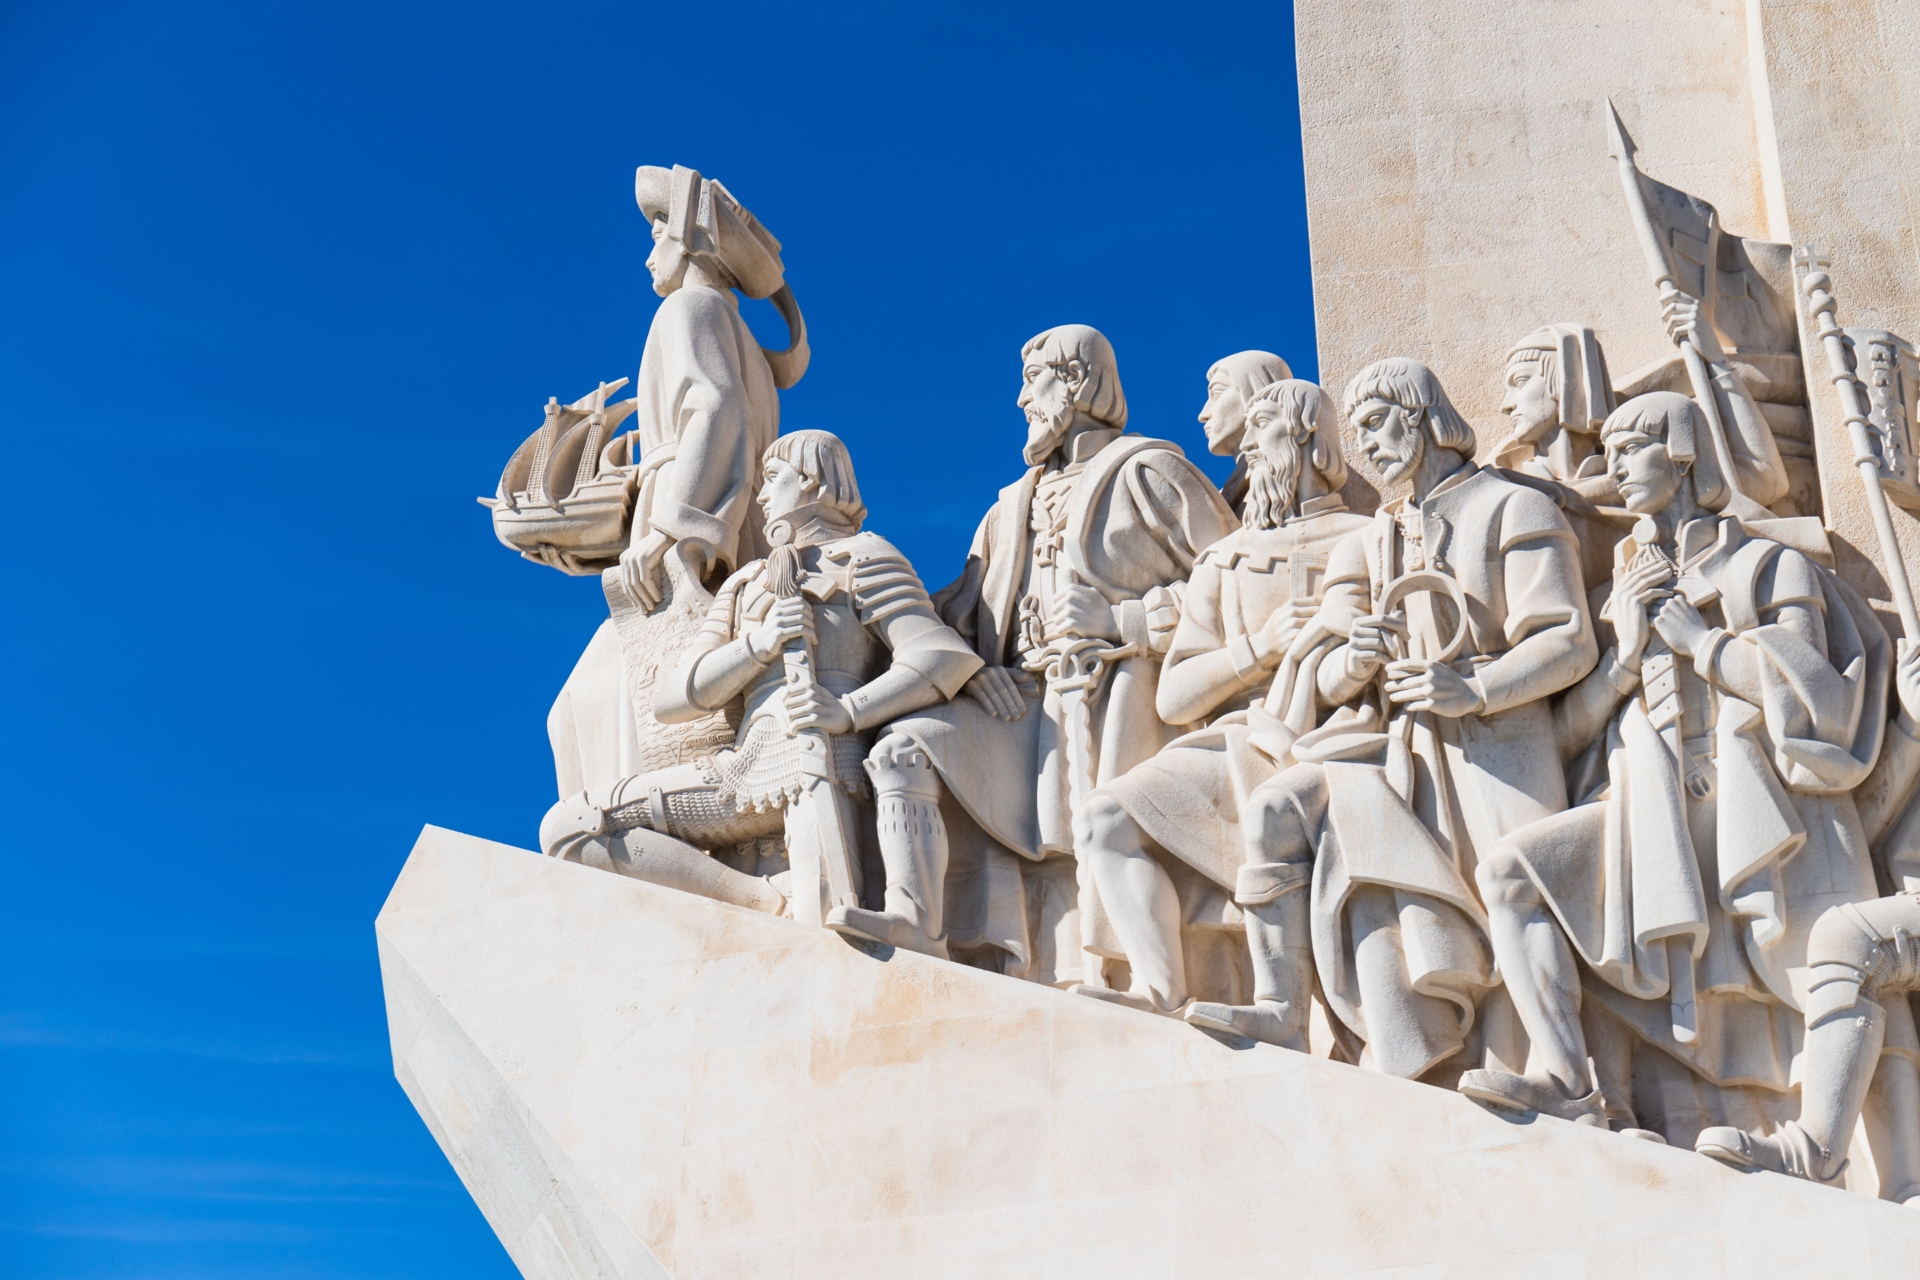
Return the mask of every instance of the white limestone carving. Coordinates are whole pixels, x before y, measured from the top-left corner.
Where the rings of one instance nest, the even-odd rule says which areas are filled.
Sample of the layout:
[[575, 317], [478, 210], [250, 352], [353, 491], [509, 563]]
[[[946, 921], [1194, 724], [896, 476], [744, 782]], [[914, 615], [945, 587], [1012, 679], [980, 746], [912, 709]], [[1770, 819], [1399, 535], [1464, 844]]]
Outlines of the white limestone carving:
[[[1347, 510], [1338, 495], [1346, 470], [1339, 443], [1337, 411], [1316, 385], [1288, 379], [1265, 386], [1246, 405], [1240, 473], [1246, 478], [1244, 525], [1205, 549], [1194, 566], [1161, 673], [1156, 706], [1163, 721], [1191, 731], [1092, 793], [1079, 818], [1084, 860], [1131, 969], [1126, 1001], [1153, 1012], [1182, 1013], [1194, 1023], [1293, 1048], [1305, 1048], [1313, 973], [1308, 952], [1304, 863], [1282, 869], [1243, 863], [1242, 809], [1251, 791], [1288, 762], [1291, 738], [1312, 727], [1312, 702], [1267, 710], [1268, 690], [1308, 682], [1292, 674], [1312, 671], [1339, 638], [1311, 622], [1318, 608], [1330, 552], [1369, 521]], [[1186, 951], [1242, 916], [1251, 953], [1251, 992], [1210, 991], [1189, 968]]]
[[396, 1076], [516, 1264], [530, 1280], [677, 1277], [1101, 1277], [1105, 1280], [1374, 1276], [1738, 1275], [1756, 1280], [1905, 1275], [1920, 1252], [1920, 1214], [1780, 1177], [1743, 1177], [1689, 1151], [1640, 1143], [1549, 1119], [1514, 1125], [1457, 1096], [1268, 1046], [1230, 1047], [1182, 1025], [903, 951], [881, 958], [816, 929], [437, 828], [424, 830], [379, 915], [377, 931]]
[[[898, 550], [870, 531], [845, 444], [823, 431], [778, 434], [778, 392], [805, 371], [807, 340], [773, 240], [721, 185], [688, 169], [640, 169], [635, 193], [653, 228], [656, 314], [632, 400], [609, 403], [620, 382], [560, 406], [513, 457], [490, 504], [501, 541], [568, 573], [600, 573], [611, 611], [550, 719], [562, 796], [540, 828], [547, 854], [792, 921], [855, 943], [849, 963], [953, 964], [1067, 989], [1100, 1017], [1160, 1015], [1153, 1032], [1313, 1052], [1434, 1088], [1427, 1100], [1566, 1121], [1664, 1144], [1706, 1177], [1716, 1160], [1920, 1205], [1920, 942], [1920, 648], [1894, 645], [1854, 582], [1863, 556], [1883, 567], [1908, 637], [1918, 630], [1892, 508], [1920, 501], [1920, 364], [1897, 334], [1838, 326], [1824, 263], [1802, 254], [1797, 317], [1784, 245], [1724, 234], [1714, 205], [1643, 174], [1624, 124], [1606, 112], [1645, 329], [1675, 353], [1616, 379], [1602, 349], [1648, 345], [1579, 321], [1547, 323], [1505, 347], [1501, 428], [1476, 431], [1427, 362], [1389, 356], [1362, 367], [1337, 403], [1270, 352], [1244, 350], [1209, 367], [1200, 423], [1208, 450], [1237, 460], [1223, 493], [1170, 442], [1132, 433], [1112, 345], [1083, 324], [1048, 328], [1022, 347], [1023, 474], [987, 510], [958, 581], [930, 595]], [[1881, 546], [1835, 546], [1812, 511], [1810, 385], [1839, 392]], [[775, 300], [794, 335], [786, 352], [762, 352], [740, 318], [734, 291]], [[1347, 509], [1348, 450], [1394, 498], [1373, 512]], [[1812, 377], [1798, 347], [1812, 336], [1833, 364]]]
[[[846, 446], [828, 432], [802, 431], [777, 438], [766, 450], [759, 496], [772, 549], [728, 578], [713, 598], [703, 628], [656, 691], [654, 713], [664, 723], [695, 721], [720, 713], [739, 725], [734, 745], [692, 760], [628, 777], [556, 803], [541, 826], [541, 847], [551, 855], [604, 865], [628, 875], [820, 924], [834, 911], [889, 941], [940, 954], [943, 928], [936, 905], [945, 867], [941, 850], [903, 850], [880, 829], [890, 901], [902, 896], [913, 905], [886, 920], [863, 909], [859, 800], [867, 795], [867, 736], [895, 718], [956, 695], [982, 662], [938, 616], [906, 559], [885, 539], [861, 528], [866, 513]], [[709, 854], [771, 837], [784, 837], [787, 867], [742, 869], [721, 866]], [[916, 793], [896, 751], [880, 752], [871, 770], [883, 810]]]

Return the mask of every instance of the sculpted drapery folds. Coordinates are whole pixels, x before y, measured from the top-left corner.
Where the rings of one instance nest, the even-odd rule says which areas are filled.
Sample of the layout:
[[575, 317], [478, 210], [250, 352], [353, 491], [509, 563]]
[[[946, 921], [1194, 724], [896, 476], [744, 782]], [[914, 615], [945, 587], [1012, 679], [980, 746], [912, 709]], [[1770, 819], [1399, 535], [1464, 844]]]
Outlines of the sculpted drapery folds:
[[[735, 567], [761, 557], [767, 549], [755, 497], [764, 453], [779, 431], [778, 389], [797, 383], [808, 361], [804, 322], [785, 280], [779, 244], [719, 182], [684, 167], [637, 169], [634, 194], [654, 239], [646, 264], [661, 302], [650, 324], [639, 367], [629, 456], [638, 464], [628, 547], [602, 578], [611, 613], [589, 644], [555, 703], [548, 721], [561, 796], [606, 785], [636, 771], [684, 761], [727, 740], [727, 726], [711, 719], [666, 729], [651, 716], [654, 685], [698, 628], [710, 588]], [[735, 289], [753, 298], [773, 298], [793, 333], [786, 351], [762, 350], [740, 315]]]
[[[1510, 834], [1479, 871], [1502, 971], [1532, 1046], [1526, 1072], [1490, 1068], [1466, 1074], [1459, 1087], [1486, 1102], [1656, 1132], [1673, 1142], [1692, 1142], [1704, 1118], [1760, 1116], [1768, 1129], [1792, 1115], [1793, 1059], [1801, 1050], [1810, 938], [1823, 911], [1877, 895], [1868, 837], [1851, 796], [1876, 766], [1885, 729], [1890, 645], [1865, 604], [1810, 555], [1765, 534], [1798, 540], [1803, 521], [1745, 523], [1720, 512], [1732, 495], [1705, 443], [1702, 414], [1678, 393], [1651, 393], [1623, 404], [1607, 421], [1602, 440], [1623, 502], [1642, 519], [1617, 551], [1613, 590], [1604, 611], [1615, 641], [1600, 664], [1555, 710], [1563, 745], [1594, 742], [1606, 765], [1579, 806]], [[1631, 1077], [1656, 1077], [1673, 1062], [1699, 1081], [1684, 1105], [1636, 1113], [1635, 1097], [1673, 1097], [1671, 1090], [1631, 1088]], [[1889, 1052], [1920, 1053], [1905, 1006], [1887, 1026]], [[1876, 1164], [1914, 1169], [1913, 1139], [1876, 1154]]]
[[[1551, 497], [1473, 464], [1474, 438], [1431, 371], [1411, 360], [1385, 360], [1363, 369], [1346, 390], [1345, 409], [1365, 453], [1389, 482], [1409, 481], [1412, 495], [1381, 510], [1366, 529], [1334, 549], [1321, 617], [1349, 638], [1317, 667], [1307, 697], [1328, 705], [1359, 701], [1291, 745], [1296, 764], [1257, 788], [1244, 812], [1249, 877], [1291, 882], [1311, 860], [1313, 956], [1329, 1009], [1365, 1046], [1365, 1061], [1392, 1074], [1417, 1078], [1464, 1048], [1480, 996], [1495, 983], [1481, 906], [1472, 886], [1475, 865], [1502, 835], [1565, 807], [1566, 795], [1546, 697], [1578, 680], [1594, 664], [1595, 646], [1571, 532]], [[1283, 690], [1282, 705], [1302, 701], [1299, 691]]]
[[1100, 958], [1120, 951], [1073, 859], [1072, 807], [1090, 788], [1147, 758], [1180, 732], [1159, 717], [1154, 699], [1188, 575], [1201, 551], [1232, 529], [1233, 517], [1213, 484], [1170, 443], [1125, 433], [1127, 410], [1112, 349], [1103, 335], [1084, 325], [1048, 329], [1025, 344], [1020, 404], [1028, 423], [1025, 475], [1002, 491], [978, 528], [962, 576], [935, 597], [941, 612], [988, 665], [968, 686], [971, 697], [907, 718], [893, 727], [924, 751], [943, 780], [956, 871], [949, 881], [950, 932], [956, 941], [997, 949], [1007, 970], [1052, 983], [1101, 982]]
[[[1190, 731], [1093, 793], [1079, 815], [1079, 847], [1131, 968], [1132, 988], [1109, 996], [1162, 1014], [1186, 1010], [1189, 1021], [1303, 1049], [1313, 970], [1299, 960], [1308, 943], [1304, 882], [1243, 884], [1240, 809], [1250, 792], [1275, 772], [1288, 728], [1260, 706], [1282, 666], [1311, 667], [1336, 641], [1327, 631], [1310, 629], [1330, 553], [1340, 541], [1367, 526], [1369, 519], [1347, 511], [1338, 492], [1347, 472], [1338, 441], [1338, 413], [1312, 383], [1282, 379], [1258, 391], [1246, 405], [1240, 472], [1246, 479], [1244, 525], [1205, 549], [1195, 564], [1160, 678], [1156, 703], [1162, 720]], [[1229, 990], [1203, 991], [1209, 1001], [1187, 1006], [1198, 976], [1188, 952], [1206, 935], [1244, 912], [1254, 989], [1238, 999]]]

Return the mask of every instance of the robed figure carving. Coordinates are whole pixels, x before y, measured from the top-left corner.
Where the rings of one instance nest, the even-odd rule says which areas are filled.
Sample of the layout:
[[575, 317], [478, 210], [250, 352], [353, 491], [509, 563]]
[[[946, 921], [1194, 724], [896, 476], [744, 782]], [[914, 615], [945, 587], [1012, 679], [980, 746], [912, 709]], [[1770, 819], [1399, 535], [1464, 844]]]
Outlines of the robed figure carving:
[[1127, 408], [1112, 347], [1087, 325], [1065, 325], [1040, 333], [1023, 347], [1023, 384], [1018, 403], [1028, 422], [1025, 475], [1002, 491], [978, 528], [962, 576], [935, 597], [942, 614], [987, 664], [968, 684], [969, 697], [900, 721], [892, 730], [914, 741], [939, 772], [954, 847], [947, 906], [951, 942], [980, 962], [1044, 982], [1103, 984], [1102, 960], [1122, 953], [1074, 856], [1073, 807], [1095, 787], [1152, 755], [1181, 731], [1162, 720], [1154, 704], [1162, 665], [1178, 619], [1183, 586], [1201, 550], [1231, 530], [1235, 521], [1216, 487], [1171, 443], [1127, 433]]
[[[1156, 701], [1161, 718], [1190, 732], [1094, 792], [1080, 815], [1079, 855], [1089, 863], [1103, 908], [1126, 952], [1131, 989], [1092, 994], [1288, 1047], [1304, 1049], [1312, 981], [1304, 874], [1291, 880], [1246, 873], [1240, 811], [1250, 793], [1286, 762], [1289, 736], [1311, 727], [1312, 702], [1268, 711], [1265, 704], [1278, 672], [1311, 671], [1339, 638], [1308, 625], [1318, 606], [1330, 554], [1338, 544], [1372, 522], [1347, 510], [1339, 492], [1346, 477], [1336, 410], [1312, 383], [1282, 379], [1263, 388], [1238, 409], [1246, 417], [1238, 471], [1246, 481], [1244, 525], [1202, 551], [1187, 585], [1180, 620], [1164, 660]], [[1238, 949], [1244, 925], [1252, 983], [1235, 982], [1239, 965], [1224, 969], [1212, 941]], [[1282, 684], [1310, 685], [1311, 675]]]
[[[1589, 742], [1598, 767], [1573, 770], [1583, 804], [1510, 833], [1478, 869], [1500, 968], [1530, 1042], [1528, 1062], [1467, 1072], [1459, 1088], [1488, 1103], [1652, 1132], [1685, 1144], [1714, 1116], [1770, 1129], [1792, 1114], [1793, 1059], [1800, 1049], [1810, 933], [1827, 908], [1877, 896], [1868, 840], [1851, 794], [1874, 769], [1885, 733], [1890, 644], [1865, 604], [1817, 560], [1822, 540], [1801, 538], [1809, 521], [1742, 521], [1723, 511], [1736, 500], [1696, 404], [1675, 392], [1635, 397], [1609, 417], [1602, 438], [1622, 501], [1642, 518], [1617, 550], [1613, 589], [1603, 612], [1615, 640], [1600, 665], [1561, 700], [1555, 714], [1567, 755]], [[1890, 1049], [1916, 1051], [1910, 1017], [1888, 1027]]]
[[[755, 501], [764, 453], [779, 431], [778, 389], [795, 385], [809, 362], [804, 322], [785, 278], [779, 243], [719, 181], [683, 166], [638, 168], [634, 191], [654, 242], [646, 263], [661, 302], [650, 325], [634, 389], [638, 474], [629, 546], [602, 578], [611, 613], [571, 674], [548, 719], [562, 796], [650, 769], [677, 764], [730, 743], [732, 727], [716, 716], [667, 727], [651, 715], [655, 686], [698, 630], [715, 586], [733, 569], [767, 554], [762, 516]], [[786, 351], [762, 350], [740, 314], [735, 292], [773, 300], [790, 327], [793, 341]]]
[[1327, 569], [1327, 597], [1320, 616], [1348, 640], [1317, 666], [1314, 690], [1283, 692], [1282, 706], [1317, 697], [1323, 705], [1354, 703], [1291, 745], [1295, 764], [1260, 786], [1243, 812], [1249, 877], [1299, 884], [1311, 867], [1312, 955], [1329, 1008], [1345, 1031], [1363, 1043], [1362, 1062], [1405, 1078], [1422, 1077], [1466, 1048], [1480, 997], [1495, 981], [1473, 874], [1477, 863], [1503, 834], [1564, 808], [1567, 798], [1546, 697], [1579, 679], [1593, 664], [1596, 650], [1572, 533], [1552, 497], [1473, 464], [1474, 435], [1429, 369], [1411, 360], [1390, 359], [1368, 366], [1348, 386], [1344, 406], [1365, 453], [1388, 482], [1409, 482], [1411, 495], [1382, 508], [1363, 532], [1337, 546]]

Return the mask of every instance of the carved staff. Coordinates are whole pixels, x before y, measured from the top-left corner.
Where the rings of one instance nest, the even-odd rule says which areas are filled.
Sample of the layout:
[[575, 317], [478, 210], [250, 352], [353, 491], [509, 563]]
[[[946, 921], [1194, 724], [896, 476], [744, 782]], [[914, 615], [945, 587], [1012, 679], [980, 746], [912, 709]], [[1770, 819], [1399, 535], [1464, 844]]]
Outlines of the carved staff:
[[[787, 812], [787, 842], [792, 878], [792, 909], [797, 922], [822, 926], [826, 912], [836, 905], [858, 906], [861, 878], [852, 798], [837, 778], [831, 736], [817, 729], [789, 729], [798, 749], [797, 793]], [[774, 547], [767, 560], [768, 585], [778, 599], [799, 597], [805, 579], [798, 549], [789, 542]], [[789, 689], [815, 682], [811, 647], [805, 637], [797, 637], [783, 646], [782, 659]]]
[[[1655, 224], [1643, 177], [1635, 162], [1636, 146], [1608, 99], [1609, 153], [1617, 161], [1636, 231], [1663, 304], [1685, 295], [1677, 283], [1668, 250]], [[1715, 457], [1730, 493], [1739, 493], [1739, 485], [1713, 385], [1702, 357], [1690, 339], [1682, 339], [1679, 345], [1697, 401], [1707, 420]], [[1717, 236], [1717, 214], [1706, 205], [1709, 229], [1703, 274], [1703, 292], [1710, 296], [1715, 284]], [[1712, 299], [1708, 296], [1697, 299], [1703, 304], [1702, 319], [1711, 324], [1706, 310]]]
[[1835, 318], [1836, 304], [1826, 263], [1815, 258], [1809, 248], [1802, 247], [1797, 255], [1808, 269], [1800, 284], [1819, 326], [1819, 333], [1855, 452], [1855, 458], [1886, 565], [1886, 574], [1906, 638], [1920, 641], [1920, 619], [1883, 486], [1883, 470], [1869, 421], [1867, 392], [1855, 370], [1855, 363], [1846, 338]]

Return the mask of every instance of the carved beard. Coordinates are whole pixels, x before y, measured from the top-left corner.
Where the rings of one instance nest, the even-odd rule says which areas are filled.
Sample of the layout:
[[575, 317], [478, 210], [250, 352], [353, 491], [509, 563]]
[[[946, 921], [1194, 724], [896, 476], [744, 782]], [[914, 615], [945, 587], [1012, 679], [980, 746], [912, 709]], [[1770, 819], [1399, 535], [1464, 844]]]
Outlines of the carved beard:
[[1055, 412], [1046, 406], [1037, 404], [1030, 407], [1028, 412], [1029, 430], [1028, 440], [1023, 450], [1023, 458], [1030, 465], [1040, 465], [1059, 448], [1073, 420], [1074, 406], [1070, 401]]
[[1268, 458], [1263, 448], [1246, 453], [1248, 486], [1243, 517], [1244, 526], [1256, 529], [1270, 529], [1278, 527], [1294, 504], [1301, 462], [1301, 449], [1292, 440], [1282, 440], [1278, 448], [1278, 465]]
[[1389, 454], [1375, 463], [1387, 483], [1394, 483], [1411, 475], [1420, 463], [1427, 442], [1424, 422], [1419, 429], [1407, 432], [1403, 453]]

